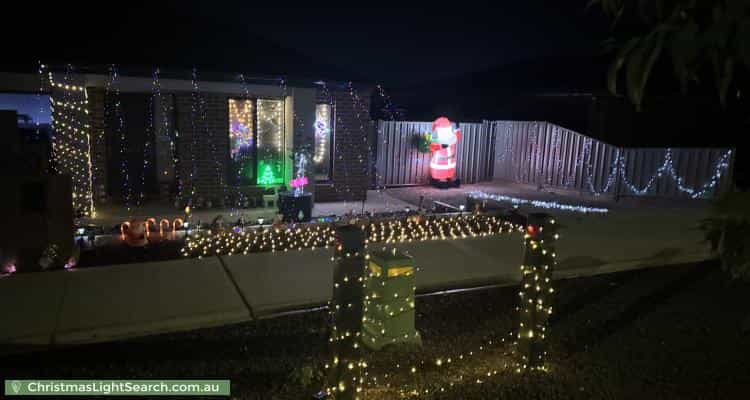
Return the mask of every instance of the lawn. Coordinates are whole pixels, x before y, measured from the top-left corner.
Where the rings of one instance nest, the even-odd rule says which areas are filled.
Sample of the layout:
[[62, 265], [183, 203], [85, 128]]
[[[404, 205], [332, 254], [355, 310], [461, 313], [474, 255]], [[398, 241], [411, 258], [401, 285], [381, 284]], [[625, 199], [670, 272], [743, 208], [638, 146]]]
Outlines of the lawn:
[[[714, 262], [618, 273], [556, 282], [557, 295], [549, 339], [549, 373], [523, 376], [512, 371], [512, 346], [506, 339], [514, 324], [517, 288], [509, 287], [455, 294], [420, 297], [417, 301], [417, 325], [424, 341], [422, 349], [393, 349], [368, 356], [367, 399], [398, 398], [402, 395], [434, 399], [561, 398], [746, 399], [750, 390], [750, 311], [746, 310], [750, 284], [728, 281]], [[132, 378], [231, 378], [233, 397], [253, 399], [309, 399], [320, 386], [320, 371], [326, 358], [326, 312], [318, 311], [211, 329], [28, 354], [0, 357], [0, 377]]]

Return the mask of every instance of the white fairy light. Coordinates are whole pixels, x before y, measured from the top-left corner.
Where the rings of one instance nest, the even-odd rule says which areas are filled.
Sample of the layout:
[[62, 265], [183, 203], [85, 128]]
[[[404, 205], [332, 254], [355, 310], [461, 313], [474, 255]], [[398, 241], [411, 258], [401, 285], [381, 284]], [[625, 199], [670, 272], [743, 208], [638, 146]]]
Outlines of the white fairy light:
[[658, 179], [665, 175], [670, 177], [676, 184], [677, 189], [688, 194], [692, 198], [699, 198], [703, 196], [718, 185], [724, 172], [729, 166], [729, 161], [732, 154], [732, 150], [728, 150], [717, 160], [711, 177], [702, 184], [692, 188], [686, 186], [684, 178], [678, 175], [675, 170], [672, 158], [672, 149], [668, 148], [665, 153], [664, 160], [662, 164], [648, 180], [646, 185], [641, 188], [636, 187], [633, 183], [629, 181], [626, 175], [626, 169], [627, 163], [624, 157], [620, 159], [618, 167], [622, 181], [629, 191], [638, 195], [644, 195], [651, 189]]
[[534, 207], [541, 208], [586, 213], [608, 213], [610, 209], [598, 207], [592, 207], [580, 205], [563, 204], [552, 201], [531, 200], [502, 195], [486, 193], [479, 191], [474, 191], [467, 194], [473, 198], [483, 200], [490, 200], [502, 202], [509, 202], [515, 205], [530, 205]]

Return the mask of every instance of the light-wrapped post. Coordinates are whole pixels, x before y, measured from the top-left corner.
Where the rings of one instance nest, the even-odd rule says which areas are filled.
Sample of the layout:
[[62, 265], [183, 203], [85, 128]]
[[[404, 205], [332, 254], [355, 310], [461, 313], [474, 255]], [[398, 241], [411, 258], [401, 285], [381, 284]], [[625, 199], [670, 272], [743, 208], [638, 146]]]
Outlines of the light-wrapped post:
[[379, 350], [385, 346], [395, 344], [406, 344], [421, 345], [421, 338], [415, 327], [415, 269], [413, 259], [409, 256], [394, 249], [388, 251], [384, 250], [371, 252], [369, 256], [368, 270], [365, 280], [366, 295], [364, 301], [364, 313], [362, 335], [362, 344], [370, 350]]
[[517, 335], [518, 343], [518, 371], [529, 370], [546, 370], [544, 363], [546, 354], [546, 337], [548, 333], [548, 321], [552, 311], [552, 300], [554, 290], [552, 286], [552, 275], [555, 263], [555, 242], [558, 237], [557, 226], [554, 218], [547, 214], [541, 213], [536, 213], [528, 215], [525, 237], [525, 253], [523, 265], [521, 266], [522, 276], [519, 294], [520, 299], [519, 314], [519, 327]]
[[332, 325], [330, 331], [329, 343], [331, 350], [331, 360], [326, 366], [328, 370], [326, 392], [334, 399], [347, 400], [360, 398], [363, 381], [363, 369], [367, 366], [362, 357], [361, 335], [363, 314], [364, 276], [366, 266], [365, 243], [365, 234], [361, 227], [354, 225], [346, 225], [337, 228], [334, 259], [336, 263], [333, 279], [333, 295], [329, 307]]

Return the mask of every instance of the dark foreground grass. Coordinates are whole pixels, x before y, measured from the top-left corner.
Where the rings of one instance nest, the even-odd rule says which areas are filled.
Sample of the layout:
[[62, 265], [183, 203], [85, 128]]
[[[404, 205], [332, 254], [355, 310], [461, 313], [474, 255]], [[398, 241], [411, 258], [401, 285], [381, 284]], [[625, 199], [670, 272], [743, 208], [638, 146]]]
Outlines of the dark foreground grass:
[[[432, 399], [582, 399], [750, 399], [750, 284], [728, 281], [713, 263], [705, 263], [636, 271], [556, 282], [557, 294], [550, 335], [549, 374], [519, 375], [510, 369], [512, 346], [505, 340], [514, 323], [517, 289], [512, 287], [452, 295], [423, 297], [417, 300], [417, 325], [425, 342], [421, 349], [393, 349], [368, 356], [370, 382], [365, 394], [368, 399], [386, 399], [415, 394]], [[314, 312], [212, 329], [0, 358], [0, 377], [99, 378], [231, 378], [233, 398], [254, 399], [310, 399], [322, 383], [322, 366], [327, 356], [325, 312]]]

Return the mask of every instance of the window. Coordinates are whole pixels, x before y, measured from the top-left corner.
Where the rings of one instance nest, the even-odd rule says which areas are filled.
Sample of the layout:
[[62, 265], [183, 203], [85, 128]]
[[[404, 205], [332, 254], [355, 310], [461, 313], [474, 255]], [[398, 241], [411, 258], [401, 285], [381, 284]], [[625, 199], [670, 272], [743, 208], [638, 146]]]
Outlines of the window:
[[230, 170], [232, 174], [228, 181], [231, 183], [241, 185], [248, 185], [255, 184], [255, 156], [254, 133], [254, 100], [244, 100], [229, 99], [229, 125], [230, 147]]
[[271, 185], [283, 183], [284, 177], [284, 168], [285, 164], [284, 147], [283, 104], [283, 100], [274, 100], [258, 99], [258, 110], [257, 147], [258, 157], [257, 168], [258, 174], [257, 185]]
[[230, 176], [229, 182], [238, 185], [274, 185], [283, 183], [285, 170], [284, 105], [283, 100], [267, 99], [229, 99]]
[[331, 179], [333, 140], [333, 108], [331, 104], [325, 103], [316, 105], [314, 129], [314, 149], [313, 160], [315, 179], [317, 181], [326, 181]]

